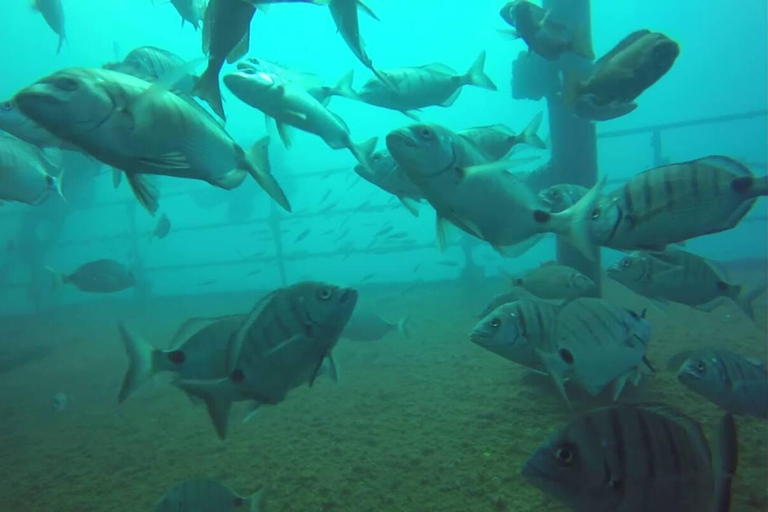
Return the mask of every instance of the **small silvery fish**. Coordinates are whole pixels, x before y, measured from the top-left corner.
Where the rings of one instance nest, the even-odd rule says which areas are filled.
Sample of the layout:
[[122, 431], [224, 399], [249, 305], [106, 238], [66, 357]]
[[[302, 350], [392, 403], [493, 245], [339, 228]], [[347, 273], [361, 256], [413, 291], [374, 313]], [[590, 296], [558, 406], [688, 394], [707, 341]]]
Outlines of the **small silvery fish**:
[[446, 65], [440, 64], [433, 64], [417, 67], [400, 68], [380, 71], [384, 78], [370, 79], [358, 93], [359, 99], [369, 104], [402, 112], [412, 117], [409, 111], [435, 105], [447, 107], [453, 105], [465, 85], [471, 85], [496, 91], [498, 89], [484, 71], [486, 53], [482, 52], [467, 72], [462, 75]]
[[540, 210], [534, 212], [534, 220], [554, 232], [566, 237], [587, 256], [592, 257], [599, 246], [623, 250], [664, 250], [666, 246], [701, 236], [721, 232], [735, 227], [751, 209], [758, 197], [768, 195], [768, 176], [755, 177], [746, 167], [735, 160], [722, 156], [711, 156], [688, 162], [657, 167], [636, 175], [621, 187], [605, 195], [600, 194], [604, 179], [573, 207], [561, 213], [551, 213]]
[[665, 252], [644, 252], [636, 251], [625, 257], [607, 270], [607, 275], [640, 295], [663, 304], [667, 301], [681, 303], [705, 311], [710, 311], [720, 303], [722, 298], [728, 298], [735, 302], [750, 318], [754, 319], [752, 304], [755, 298], [765, 290], [765, 286], [745, 286], [729, 283], [723, 271], [713, 263], [694, 254], [678, 249], [667, 248]]
[[574, 53], [590, 60], [594, 59], [589, 32], [581, 30], [572, 30], [564, 24], [553, 19], [550, 15], [551, 11], [524, 0], [513, 0], [503, 6], [500, 12], [501, 18], [515, 29], [502, 31], [514, 38], [522, 38], [528, 46], [529, 50], [549, 60], [554, 61], [567, 52]]
[[642, 30], [630, 34], [596, 62], [587, 79], [582, 81], [572, 72], [566, 72], [562, 94], [565, 104], [571, 106], [578, 116], [594, 120], [607, 120], [616, 118], [633, 111], [637, 106], [634, 100], [669, 71], [679, 54], [679, 45], [663, 34]]
[[275, 405], [283, 401], [291, 390], [305, 383], [313, 384], [325, 359], [331, 359], [331, 352], [335, 346], [344, 327], [351, 316], [357, 301], [357, 291], [324, 283], [302, 282], [290, 287], [274, 291], [260, 300], [235, 334], [229, 351], [228, 376], [217, 380], [182, 380], [177, 384], [188, 394], [204, 400], [217, 433], [221, 439], [226, 437], [230, 409], [234, 401], [255, 401], [261, 404]]
[[768, 372], [764, 363], [754, 360], [748, 359], [723, 349], [712, 348], [696, 350], [690, 353], [680, 368], [677, 375], [680, 382], [697, 393], [714, 403], [726, 411], [738, 415], [747, 415], [768, 420]]
[[356, 310], [352, 315], [342, 332], [341, 337], [349, 340], [365, 342], [368, 341], [378, 341], [391, 331], [396, 331], [401, 338], [409, 338], [409, 317], [405, 316], [396, 323], [389, 322], [376, 313], [365, 310]]
[[528, 271], [521, 275], [510, 279], [513, 286], [523, 288], [537, 297], [543, 299], [555, 299], [572, 300], [594, 292], [597, 285], [587, 276], [573, 268], [553, 262], [548, 262], [542, 264], [537, 268]]
[[42, 150], [38, 147], [8, 134], [0, 132], [0, 201], [15, 201], [35, 206], [43, 203], [54, 189], [63, 199], [60, 177], [55, 176], [59, 173], [60, 161], [59, 150], [51, 149]]
[[521, 133], [516, 134], [505, 125], [494, 125], [471, 128], [457, 132], [461, 136], [473, 143], [490, 161], [500, 160], [510, 153], [514, 147], [521, 143], [540, 149], [545, 149], [546, 145], [537, 133], [542, 119], [542, 113], [538, 113]]
[[150, 240], [154, 238], [163, 239], [167, 236], [171, 228], [171, 224], [170, 220], [164, 212], [158, 220], [154, 229], [150, 236]]
[[736, 471], [738, 450], [736, 426], [732, 415], [725, 415], [720, 424], [717, 465], [713, 462], [709, 445], [699, 424], [671, 408], [661, 405], [615, 405], [594, 410], [571, 422], [539, 446], [522, 468], [522, 474], [528, 482], [562, 502], [575, 512], [727, 512], [730, 507], [730, 486]]
[[548, 204], [550, 213], [558, 213], [566, 210], [575, 204], [589, 192], [588, 188], [579, 185], [571, 184], [557, 184], [539, 192], [539, 196], [544, 202]]
[[33, 0], [33, 5], [42, 15], [49, 26], [59, 37], [57, 52], [59, 54], [67, 38], [66, 34], [64, 13], [61, 0]]
[[54, 288], [60, 285], [71, 284], [82, 291], [93, 293], [114, 293], [134, 286], [136, 282], [133, 272], [123, 264], [109, 259], [102, 259], [83, 264], [69, 275], [60, 273], [48, 268], [54, 274]]
[[555, 349], [554, 338], [558, 311], [557, 307], [546, 302], [535, 300], [523, 299], [501, 305], [477, 323], [470, 336], [472, 342], [509, 360], [545, 374], [547, 369], [542, 360], [543, 355], [553, 353]]
[[200, 478], [177, 482], [164, 495], [155, 508], [153, 512], [265, 512], [266, 487], [263, 487], [249, 497], [241, 497], [218, 482], [210, 479]]
[[642, 316], [600, 298], [578, 298], [564, 306], [557, 317], [557, 351], [545, 360], [547, 367], [564, 399], [569, 402], [563, 383], [566, 380], [573, 382], [592, 396], [599, 394], [609, 385], [613, 385], [613, 400], [617, 399], [629, 379], [636, 385], [641, 377], [643, 368], [650, 368], [645, 357], [647, 345], [651, 337], [651, 326]]
[[119, 332], [129, 360], [129, 367], [124, 378], [118, 397], [118, 403], [122, 403], [145, 382], [155, 375], [162, 372], [172, 372], [182, 379], [192, 379], [209, 380], [227, 377], [227, 350], [233, 336], [245, 319], [244, 315], [234, 315], [219, 319], [183, 338], [179, 344], [168, 350], [157, 349], [123, 325], [119, 324]]

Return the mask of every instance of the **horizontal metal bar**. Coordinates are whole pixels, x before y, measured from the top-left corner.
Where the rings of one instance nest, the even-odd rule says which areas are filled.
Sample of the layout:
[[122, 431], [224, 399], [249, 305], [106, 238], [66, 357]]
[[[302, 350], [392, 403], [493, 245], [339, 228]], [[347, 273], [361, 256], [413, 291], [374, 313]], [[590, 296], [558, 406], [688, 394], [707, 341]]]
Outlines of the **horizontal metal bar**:
[[600, 132], [597, 135], [598, 138], [610, 138], [668, 130], [710, 124], [716, 124], [751, 119], [758, 117], [764, 117], [768, 116], [768, 110], [757, 110], [749, 112], [682, 121], [666, 123], [642, 127]]

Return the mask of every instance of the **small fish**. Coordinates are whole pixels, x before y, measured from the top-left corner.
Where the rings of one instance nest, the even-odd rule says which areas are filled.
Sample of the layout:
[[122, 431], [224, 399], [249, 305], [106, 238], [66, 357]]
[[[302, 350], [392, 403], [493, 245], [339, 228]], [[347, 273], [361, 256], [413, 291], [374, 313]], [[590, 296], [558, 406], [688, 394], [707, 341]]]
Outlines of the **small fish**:
[[539, 192], [539, 198], [548, 205], [550, 213], [557, 213], [562, 212], [574, 205], [589, 192], [589, 188], [578, 185], [570, 184], [557, 184]]
[[639, 294], [661, 304], [671, 301], [687, 305], [705, 311], [711, 311], [725, 298], [730, 299], [754, 321], [753, 300], [765, 291], [765, 283], [746, 286], [731, 283], [723, 271], [714, 263], [689, 252], [678, 249], [667, 248], [664, 252], [648, 252], [636, 251], [623, 258], [615, 265], [607, 269], [608, 276]]
[[69, 275], [56, 272], [52, 268], [46, 268], [54, 274], [54, 289], [61, 285], [72, 284], [81, 291], [93, 293], [113, 293], [133, 287], [136, 283], [136, 279], [132, 271], [122, 263], [109, 259], [102, 259], [83, 264]]
[[388, 235], [387, 238], [392, 240], [396, 240], [406, 238], [410, 235], [406, 232], [397, 232]]
[[215, 480], [199, 478], [179, 482], [173, 485], [164, 495], [153, 511], [156, 512], [265, 512], [266, 488], [263, 487], [249, 497], [241, 497]]
[[527, 481], [560, 501], [576, 512], [727, 512], [730, 507], [730, 484], [735, 475], [738, 457], [737, 429], [732, 415], [725, 415], [720, 423], [717, 466], [713, 462], [710, 448], [700, 424], [665, 405], [626, 405], [622, 404], [593, 410], [571, 422], [540, 445], [522, 468], [522, 474]]
[[56, 191], [60, 197], [64, 198], [61, 187], [61, 156], [59, 150], [50, 148], [45, 150], [8, 134], [0, 132], [0, 201], [14, 201], [36, 206], [41, 204], [50, 196], [51, 192]]
[[367, 342], [370, 341], [377, 341], [381, 339], [390, 332], [396, 330], [398, 334], [401, 338], [410, 338], [410, 321], [407, 315], [401, 319], [396, 323], [391, 323], [384, 319], [378, 314], [368, 310], [356, 310], [346, 325], [340, 337], [355, 341]]
[[246, 276], [252, 276], [256, 274], [261, 272], [263, 269], [260, 268], [258, 269], [253, 270], [246, 274]]
[[322, 203], [326, 201], [330, 196], [332, 192], [332, 189], [328, 189], [325, 193], [321, 198], [319, 202]]
[[530, 270], [519, 276], [511, 278], [512, 286], [521, 287], [541, 299], [561, 299], [569, 301], [596, 291], [596, 285], [592, 279], [573, 268], [553, 262], [547, 262], [534, 269]]
[[311, 228], [306, 228], [306, 229], [299, 233], [293, 242], [297, 243], [305, 239], [311, 232]]
[[181, 24], [183, 28], [185, 22], [190, 23], [197, 32], [203, 19], [204, 14], [207, 7], [208, 0], [170, 0], [182, 19]]
[[58, 412], [62, 412], [66, 410], [72, 402], [72, 396], [62, 392], [60, 392], [53, 396], [53, 407], [54, 411]]
[[377, 236], [381, 236], [391, 232], [394, 228], [394, 227], [390, 225], [382, 228], [374, 235]]
[[746, 415], [768, 420], [768, 371], [765, 364], [759, 361], [746, 358], [720, 348], [707, 348], [685, 353], [687, 357], [677, 373], [678, 381], [728, 412], [738, 415]]
[[150, 236], [150, 240], [154, 238], [163, 239], [167, 236], [171, 228], [171, 224], [170, 220], [164, 212], [158, 220], [154, 229]]
[[696, 160], [654, 168], [637, 175], [619, 188], [605, 195], [601, 193], [604, 179], [575, 205], [561, 214], [537, 210], [533, 214], [534, 221], [548, 229], [567, 238], [586, 255], [591, 258], [600, 246], [623, 250], [639, 250], [662, 251], [667, 245], [680, 243], [690, 239], [731, 229], [743, 219], [759, 197], [768, 195], [768, 176], [755, 177], [742, 163], [724, 156], [711, 156]]
[[59, 54], [67, 38], [66, 34], [64, 13], [61, 0], [33, 0], [33, 7], [40, 12], [49, 26], [59, 37], [57, 52]]
[[591, 60], [595, 57], [592, 48], [590, 34], [583, 30], [572, 30], [564, 24], [551, 18], [550, 11], [524, 0], [513, 0], [504, 5], [500, 12], [501, 18], [515, 29], [502, 32], [512, 37], [523, 39], [528, 46], [529, 50], [551, 61], [559, 59], [564, 53], [569, 52]]
[[370, 273], [362, 277], [361, 282], [365, 282], [370, 280], [376, 276], [378, 274], [374, 273]]
[[504, 125], [496, 125], [477, 127], [457, 132], [461, 136], [467, 139], [474, 145], [491, 161], [500, 160], [509, 154], [516, 145], [522, 144], [541, 149], [546, 149], [546, 145], [537, 134], [542, 118], [541, 111], [531, 121], [528, 125], [520, 134], [516, 134]]
[[577, 115], [591, 120], [605, 120], [617, 118], [633, 111], [637, 106], [634, 100], [662, 77], [670, 70], [680, 51], [679, 45], [663, 34], [646, 30], [640, 30], [630, 34], [604, 56], [596, 62], [586, 80], [580, 80], [575, 72], [569, 71], [565, 73], [562, 97], [565, 104], [571, 106]]

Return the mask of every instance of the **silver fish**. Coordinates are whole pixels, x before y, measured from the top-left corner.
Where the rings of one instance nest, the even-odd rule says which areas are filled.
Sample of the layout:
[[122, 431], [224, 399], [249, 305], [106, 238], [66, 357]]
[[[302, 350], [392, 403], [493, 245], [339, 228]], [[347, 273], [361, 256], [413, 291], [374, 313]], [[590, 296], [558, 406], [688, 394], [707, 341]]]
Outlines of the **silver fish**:
[[69, 150], [78, 151], [77, 147], [56, 136], [33, 121], [23, 114], [21, 112], [11, 99], [0, 103], [0, 130], [4, 131], [24, 141], [44, 149], [51, 147], [60, 148]]
[[538, 267], [522, 274], [511, 278], [512, 285], [516, 287], [522, 287], [535, 296], [542, 299], [561, 299], [569, 301], [596, 291], [596, 284], [587, 276], [571, 267], [553, 262], [545, 262]]
[[241, 497], [215, 480], [199, 478], [179, 482], [173, 485], [164, 495], [156, 506], [153, 512], [265, 512], [266, 487], [263, 487], [249, 497]]
[[364, 342], [373, 341], [378, 341], [391, 331], [396, 331], [401, 338], [409, 338], [409, 318], [407, 315], [401, 319], [396, 323], [389, 322], [376, 313], [368, 310], [356, 310], [352, 315], [342, 332], [341, 337], [354, 341], [360, 341]]
[[53, 396], [53, 408], [55, 412], [63, 412], [68, 408], [72, 401], [71, 395], [61, 392], [60, 392]]
[[[149, 82], [155, 82], [179, 72], [186, 67], [187, 62], [179, 56], [165, 49], [149, 46], [143, 46], [131, 50], [122, 61], [105, 64], [102, 68], [124, 73]], [[176, 80], [172, 87], [176, 94], [190, 95], [198, 79], [195, 75], [187, 74]]]
[[680, 382], [694, 391], [730, 413], [768, 419], [768, 371], [764, 363], [756, 360], [748, 359], [723, 349], [708, 348], [696, 350], [687, 354], [687, 358], [680, 368], [677, 375]]
[[671, 408], [661, 405], [615, 405], [610, 407], [596, 409], [571, 422], [539, 446], [523, 467], [522, 474], [530, 483], [559, 500], [575, 512], [728, 512], [730, 503], [730, 484], [735, 475], [738, 456], [737, 431], [733, 417], [727, 414], [721, 421], [719, 436], [719, 456], [714, 467], [709, 445], [699, 424]]
[[525, 299], [535, 301], [540, 300], [540, 299], [522, 287], [515, 287], [510, 291], [502, 294], [498, 294], [490, 301], [479, 315], [476, 316], [479, 318], [483, 318], [487, 316], [500, 306], [510, 303]]
[[353, 169], [360, 177], [387, 192], [396, 196], [407, 210], [416, 216], [419, 214], [416, 204], [423, 199], [423, 193], [407, 176], [405, 172], [399, 167], [387, 150], [372, 153], [367, 166], [358, 165]]
[[546, 145], [537, 133], [542, 119], [542, 113], [538, 113], [521, 133], [516, 134], [506, 126], [501, 124], [472, 128], [456, 132], [461, 136], [467, 139], [473, 144], [491, 161], [500, 160], [509, 154], [517, 144], [524, 144], [541, 149], [546, 149]]
[[67, 38], [66, 34], [65, 19], [61, 0], [34, 0], [33, 7], [40, 12], [49, 26], [59, 37], [57, 52], [59, 54]]
[[265, 296], [252, 310], [235, 335], [229, 350], [228, 376], [218, 380], [182, 380], [177, 384], [188, 394], [204, 400], [217, 433], [221, 439], [226, 438], [229, 412], [233, 402], [250, 400], [265, 404], [274, 405], [283, 401], [289, 391], [305, 383], [313, 384], [324, 359], [328, 358], [357, 303], [357, 292], [349, 288], [343, 288], [323, 283], [303, 282], [284, 289], [280, 289]]
[[50, 268], [47, 269], [52, 272], [54, 277], [54, 288], [62, 285], [71, 284], [82, 291], [93, 293], [113, 293], [133, 287], [136, 283], [136, 278], [132, 271], [122, 263], [109, 259], [100, 259], [83, 264], [70, 274], [59, 273]]
[[134, 193], [144, 207], [153, 214], [157, 209], [157, 189], [141, 177], [147, 173], [203, 180], [215, 186], [226, 189], [237, 188], [249, 173], [283, 208], [289, 210], [290, 206], [282, 190], [269, 171], [269, 164], [266, 155], [268, 138], [261, 139], [247, 154], [212, 117], [203, 114], [184, 99], [162, 88], [123, 73], [102, 69], [73, 68], [56, 72], [19, 92], [14, 100], [24, 114], [54, 134], [74, 144], [90, 155], [106, 164], [125, 171]]
[[573, 184], [556, 184], [538, 193], [541, 200], [548, 204], [550, 212], [557, 213], [564, 211], [574, 205], [589, 192], [589, 188]]
[[185, 21], [191, 24], [195, 30], [198, 30], [203, 19], [204, 14], [207, 7], [207, 0], [170, 0], [182, 19], [181, 24], [183, 28]]
[[44, 202], [54, 189], [63, 198], [60, 179], [58, 178], [60, 162], [60, 156], [58, 152], [50, 149], [42, 150], [38, 147], [8, 134], [0, 132], [0, 201], [16, 201], [31, 205], [38, 205]]

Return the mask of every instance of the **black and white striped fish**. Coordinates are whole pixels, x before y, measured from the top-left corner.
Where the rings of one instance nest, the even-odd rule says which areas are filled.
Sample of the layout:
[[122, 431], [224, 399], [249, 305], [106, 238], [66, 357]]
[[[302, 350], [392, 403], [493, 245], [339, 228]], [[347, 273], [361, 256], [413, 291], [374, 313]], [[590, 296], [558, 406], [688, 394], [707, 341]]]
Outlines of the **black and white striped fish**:
[[748, 168], [735, 160], [724, 156], [710, 156], [696, 160], [654, 168], [637, 175], [620, 188], [606, 195], [599, 196], [604, 180], [572, 208], [558, 214], [541, 211], [534, 212], [534, 219], [556, 233], [567, 237], [587, 255], [593, 256], [597, 245], [622, 250], [662, 250], [668, 245], [682, 242], [689, 239], [730, 229], [736, 226], [752, 207], [758, 197], [768, 195], [768, 176], [754, 177]]
[[677, 375], [680, 382], [725, 410], [734, 414], [768, 419], [768, 371], [762, 362], [746, 358], [723, 349], [707, 348], [683, 354], [688, 356], [680, 368]]
[[165, 494], [155, 508], [154, 512], [265, 512], [265, 505], [266, 490], [264, 486], [251, 496], [245, 497], [240, 496], [218, 482], [210, 479], [199, 478], [179, 482], [173, 485]]
[[318, 282], [302, 282], [286, 288], [277, 290], [264, 297], [248, 315], [234, 336], [228, 351], [229, 360], [227, 377], [216, 380], [183, 380], [177, 383], [186, 393], [205, 401], [216, 431], [221, 438], [226, 437], [229, 412], [234, 401], [255, 401], [261, 404], [275, 405], [283, 401], [289, 391], [305, 383], [312, 385], [326, 359], [331, 360], [331, 372], [336, 373], [330, 354], [354, 310], [358, 295], [356, 290]]
[[564, 503], [577, 512], [727, 512], [730, 507], [730, 484], [736, 472], [738, 453], [736, 424], [730, 414], [725, 415], [720, 424], [717, 465], [713, 464], [710, 448], [701, 427], [696, 421], [662, 405], [617, 405], [594, 410], [570, 423], [540, 446], [524, 465], [521, 473], [533, 485]]

